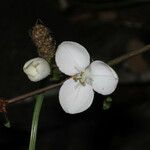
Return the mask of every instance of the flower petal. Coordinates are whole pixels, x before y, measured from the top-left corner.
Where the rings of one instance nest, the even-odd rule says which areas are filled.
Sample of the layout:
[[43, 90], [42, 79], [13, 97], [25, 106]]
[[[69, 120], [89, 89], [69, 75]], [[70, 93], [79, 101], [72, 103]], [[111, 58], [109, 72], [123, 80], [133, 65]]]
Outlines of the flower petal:
[[55, 56], [55, 60], [57, 65], [62, 72], [66, 74], [71, 76], [76, 74], [80, 72], [86, 68], [89, 64], [90, 62], [90, 58], [89, 54], [85, 48], [81, 45], [75, 42], [67, 41], [63, 41], [58, 47]]
[[76, 82], [71, 78], [64, 82], [64, 83], [60, 89], [59, 94], [59, 98], [60, 104], [65, 112], [67, 113], [74, 114], [82, 112], [89, 108], [91, 106], [94, 96], [94, 92], [91, 86], [87, 84], [87, 85], [84, 86], [82, 85], [78, 82]]
[[92, 80], [92, 86], [95, 91], [103, 95], [106, 95], [111, 94], [115, 90], [118, 83], [118, 76], [114, 70], [109, 66], [103, 62], [101, 61], [94, 61], [94, 63], [93, 61], [89, 67], [91, 80]]

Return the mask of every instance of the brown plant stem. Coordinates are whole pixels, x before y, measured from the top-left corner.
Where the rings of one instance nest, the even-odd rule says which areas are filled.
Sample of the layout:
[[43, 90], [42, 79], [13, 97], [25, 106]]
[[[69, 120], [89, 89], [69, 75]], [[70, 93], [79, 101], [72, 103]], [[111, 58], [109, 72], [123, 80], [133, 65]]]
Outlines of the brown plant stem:
[[34, 91], [21, 95], [11, 99], [7, 100], [7, 104], [9, 104], [13, 103], [18, 102], [23, 99], [28, 98], [30, 97], [41, 93], [55, 88], [61, 85], [61, 83], [62, 85], [64, 81], [61, 82], [56, 84], [50, 85], [40, 89], [38, 89]]
[[[14, 103], [19, 102], [24, 99], [28, 98], [46, 91], [51, 90], [57, 87], [58, 87], [63, 84], [64, 81], [61, 82], [56, 84], [55, 84], [44, 87], [45, 88], [38, 89], [34, 91], [24, 94], [8, 100], [6, 100], [6, 104], [8, 105]], [[150, 45], [146, 45], [146, 46], [142, 48], [137, 50], [133, 50], [123, 55], [112, 60], [107, 63], [108, 65], [112, 66], [120, 63], [132, 57], [147, 51], [150, 50]]]
[[147, 51], [150, 50], [150, 44], [148, 45], [147, 45], [142, 48], [135, 50], [133, 50], [123, 55], [112, 60], [107, 63], [108, 65], [112, 66], [120, 63], [132, 57]]

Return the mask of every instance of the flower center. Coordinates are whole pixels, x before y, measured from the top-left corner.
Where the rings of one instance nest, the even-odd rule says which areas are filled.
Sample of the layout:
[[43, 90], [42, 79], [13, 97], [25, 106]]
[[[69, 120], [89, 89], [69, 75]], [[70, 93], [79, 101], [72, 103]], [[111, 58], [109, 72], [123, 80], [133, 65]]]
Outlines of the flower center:
[[73, 79], [77, 82], [78, 81], [81, 85], [85, 86], [86, 84], [90, 84], [91, 86], [91, 82], [92, 80], [89, 75], [89, 71], [87, 68], [86, 70], [79, 73], [73, 76]]

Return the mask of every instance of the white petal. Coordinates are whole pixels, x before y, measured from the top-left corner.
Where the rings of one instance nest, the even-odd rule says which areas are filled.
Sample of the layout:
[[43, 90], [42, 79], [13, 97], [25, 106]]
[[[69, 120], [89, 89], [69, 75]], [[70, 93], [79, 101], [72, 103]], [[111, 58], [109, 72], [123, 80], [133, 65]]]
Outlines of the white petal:
[[89, 108], [91, 106], [94, 96], [94, 92], [91, 86], [89, 85], [82, 86], [79, 82], [75, 82], [72, 78], [64, 82], [64, 83], [60, 89], [59, 94], [59, 98], [60, 104], [65, 112], [67, 113], [74, 114], [82, 112]]
[[48, 76], [50, 73], [50, 67], [48, 63], [45, 59], [41, 58], [37, 57], [39, 58], [34, 58], [26, 62], [23, 68], [24, 72], [26, 73], [28, 77], [31, 81], [36, 82], [41, 80]]
[[63, 41], [58, 47], [55, 55], [55, 59], [56, 63], [60, 70], [61, 71], [66, 74], [71, 76], [76, 74], [80, 72], [86, 68], [89, 64], [90, 62], [90, 58], [89, 54], [85, 48], [81, 45], [75, 42], [67, 41]]
[[103, 95], [106, 95], [111, 94], [115, 90], [118, 83], [118, 76], [114, 70], [109, 66], [103, 62], [101, 61], [94, 61], [94, 63], [93, 61], [89, 67], [91, 80], [92, 80], [92, 86], [95, 91]]

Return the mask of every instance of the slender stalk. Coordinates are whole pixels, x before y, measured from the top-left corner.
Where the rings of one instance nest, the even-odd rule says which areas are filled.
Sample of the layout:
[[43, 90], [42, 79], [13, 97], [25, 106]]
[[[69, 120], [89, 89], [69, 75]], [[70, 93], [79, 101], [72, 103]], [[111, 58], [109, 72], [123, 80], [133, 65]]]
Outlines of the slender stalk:
[[[7, 106], [8, 105], [12, 103], [15, 103], [32, 96], [42, 93], [46, 91], [51, 90], [57, 87], [58, 87], [63, 84], [64, 81], [61, 82], [56, 84], [50, 85], [46, 87], [39, 89], [36, 90], [25, 94], [20, 96], [18, 96], [14, 98], [7, 100], [5, 100]], [[108, 62], [109, 63], [107, 64], [111, 66], [116, 65], [128, 59], [140, 54], [149, 50], [150, 50], [150, 44], [148, 45], [147, 45], [140, 49], [134, 50], [131, 51], [127, 53], [122, 55], [122, 56], [116, 58]]]
[[44, 96], [45, 95], [41, 94], [37, 96], [36, 97], [36, 101], [34, 109], [33, 117], [32, 120], [31, 133], [30, 137], [29, 150], [35, 150], [36, 141], [37, 133], [38, 122], [41, 108], [44, 97]]
[[120, 63], [132, 57], [147, 51], [150, 50], [150, 45], [147, 45], [142, 48], [136, 50], [132, 50], [129, 52], [123, 55], [112, 60], [107, 63], [108, 65], [112, 66]]
[[61, 85], [64, 81], [61, 82], [56, 84], [55, 84], [44, 87], [45, 88], [38, 89], [34, 91], [21, 95], [13, 98], [7, 101], [7, 104], [9, 104], [13, 103], [18, 102], [23, 99], [31, 97], [38, 94], [42, 93], [51, 89], [53, 89]]

